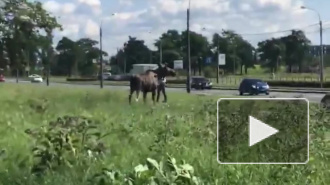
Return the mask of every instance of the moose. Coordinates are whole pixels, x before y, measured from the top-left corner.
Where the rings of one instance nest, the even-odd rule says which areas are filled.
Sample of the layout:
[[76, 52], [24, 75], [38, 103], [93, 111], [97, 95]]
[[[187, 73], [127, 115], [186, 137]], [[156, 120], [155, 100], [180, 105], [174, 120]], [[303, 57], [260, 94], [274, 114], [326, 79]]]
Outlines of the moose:
[[143, 99], [145, 103], [146, 101], [146, 97], [148, 92], [152, 92], [152, 97], [153, 103], [155, 103], [155, 99], [156, 93], [157, 91], [157, 102], [159, 102], [160, 94], [161, 91], [164, 96], [164, 101], [162, 102], [167, 102], [167, 97], [165, 89], [165, 80], [167, 76], [175, 76], [176, 74], [175, 70], [172, 69], [168, 67], [166, 63], [164, 64], [158, 64], [158, 68], [154, 70], [148, 70], [144, 73], [135, 75], [132, 75], [130, 79], [130, 86], [129, 103], [131, 104], [132, 95], [135, 91], [136, 93], [136, 101], [140, 100], [139, 99], [139, 94], [141, 90], [143, 94]]

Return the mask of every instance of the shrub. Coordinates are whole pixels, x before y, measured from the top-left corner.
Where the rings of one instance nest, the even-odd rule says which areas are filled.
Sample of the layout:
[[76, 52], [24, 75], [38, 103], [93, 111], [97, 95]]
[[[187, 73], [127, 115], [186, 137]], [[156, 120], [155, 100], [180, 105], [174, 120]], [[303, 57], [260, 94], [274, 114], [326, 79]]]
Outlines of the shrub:
[[[320, 82], [315, 82], [299, 81], [274, 81], [270, 80], [272, 81], [267, 81], [267, 82], [270, 86], [274, 86], [291, 87], [304, 87], [319, 88], [320, 86]], [[323, 85], [324, 88], [329, 88], [330, 86], [330, 82], [324, 82]]]
[[147, 158], [146, 164], [140, 164], [136, 166], [132, 172], [125, 174], [121, 173], [121, 172], [105, 168], [100, 172], [95, 174], [90, 180], [91, 184], [96, 184], [100, 185], [107, 184], [156, 184], [186, 184], [195, 185], [202, 184], [202, 180], [194, 175], [194, 169], [191, 165], [186, 163], [183, 161], [178, 164], [175, 158], [168, 155], [167, 160], [164, 164], [163, 161], [158, 162], [151, 158]]
[[102, 134], [98, 128], [98, 123], [93, 122], [93, 121], [83, 117], [78, 117], [66, 116], [64, 117], [60, 117], [55, 121], [49, 123], [46, 127], [42, 127], [35, 130], [31, 130], [29, 129], [25, 131], [28, 135], [35, 139], [36, 145], [32, 148], [35, 163], [32, 169], [32, 173], [42, 173], [49, 169], [55, 170], [58, 167], [63, 166], [73, 166], [79, 161], [92, 157], [101, 157], [105, 149], [104, 144], [100, 140], [108, 134]]

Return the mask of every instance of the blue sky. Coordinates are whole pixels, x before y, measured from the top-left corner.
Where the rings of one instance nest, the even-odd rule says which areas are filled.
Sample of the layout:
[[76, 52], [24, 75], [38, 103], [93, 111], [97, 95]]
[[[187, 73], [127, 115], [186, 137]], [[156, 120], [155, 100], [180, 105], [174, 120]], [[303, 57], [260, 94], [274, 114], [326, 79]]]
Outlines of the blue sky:
[[[114, 54], [118, 48], [122, 47], [123, 43], [128, 40], [128, 36], [133, 36], [145, 40], [146, 45], [154, 49], [153, 43], [161, 34], [169, 29], [176, 29], [181, 31], [186, 29], [186, 9], [188, 4], [188, 0], [41, 0], [44, 4], [44, 8], [59, 17], [59, 22], [65, 27], [62, 32], [56, 31], [55, 36], [56, 43], [61, 37], [66, 36], [74, 40], [84, 37], [88, 37], [94, 39], [98, 39], [98, 32], [99, 26], [102, 20], [104, 38], [103, 43], [104, 49], [110, 54]], [[243, 37], [254, 45], [258, 42], [267, 38], [276, 37], [288, 34], [290, 32], [279, 32], [283, 30], [298, 29], [304, 30], [306, 34], [313, 44], [319, 44], [318, 17], [315, 12], [308, 10], [302, 10], [298, 7], [302, 5], [317, 10], [320, 14], [324, 23], [324, 44], [330, 44], [330, 13], [328, 10], [330, 7], [330, 0], [191, 0], [191, 30], [199, 32], [210, 38], [213, 33], [219, 32], [223, 29], [231, 29], [243, 35]]]

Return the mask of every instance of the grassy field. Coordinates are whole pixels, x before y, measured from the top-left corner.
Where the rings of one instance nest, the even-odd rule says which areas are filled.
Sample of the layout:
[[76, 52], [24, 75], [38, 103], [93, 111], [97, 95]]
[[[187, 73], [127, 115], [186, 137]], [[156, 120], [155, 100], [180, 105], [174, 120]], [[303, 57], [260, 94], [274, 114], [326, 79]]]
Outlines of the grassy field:
[[[310, 162], [306, 165], [218, 165], [216, 158], [216, 100], [220, 97], [191, 95], [176, 93], [169, 93], [169, 104], [157, 104], [153, 106], [149, 97], [146, 106], [141, 102], [134, 102], [132, 106], [128, 106], [127, 97], [128, 92], [87, 89], [43, 87], [26, 84], [1, 84], [0, 89], [1, 94], [0, 127], [1, 136], [0, 143], [0, 184], [7, 185], [11, 184], [26, 185], [43, 184], [47, 185], [127, 184], [129, 179], [134, 179], [134, 184], [152, 184], [149, 179], [153, 179], [158, 184], [249, 184], [255, 185], [278, 184], [326, 184], [330, 182], [329, 171], [330, 167], [329, 158], [329, 123], [330, 117], [314, 105], [311, 109], [310, 126], [311, 137], [310, 154]], [[293, 113], [285, 109], [283, 113], [287, 112], [288, 119]], [[288, 124], [293, 122], [289, 119]], [[182, 160], [186, 162], [182, 165]]]

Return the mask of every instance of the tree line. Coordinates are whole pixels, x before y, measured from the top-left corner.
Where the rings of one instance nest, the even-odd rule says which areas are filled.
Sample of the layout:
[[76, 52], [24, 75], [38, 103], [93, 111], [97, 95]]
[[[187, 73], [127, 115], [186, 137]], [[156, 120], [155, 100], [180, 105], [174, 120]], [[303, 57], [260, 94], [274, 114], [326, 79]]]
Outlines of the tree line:
[[[56, 20], [58, 19], [42, 8], [42, 3], [38, 2], [32, 2], [25, 0], [6, 0], [1, 7], [0, 22], [0, 68], [13, 74], [19, 73], [20, 75], [24, 75], [28, 72], [35, 71], [49, 72], [53, 75], [82, 76], [88, 76], [97, 74], [99, 70], [99, 61], [100, 55], [108, 56], [107, 52], [99, 50], [98, 41], [88, 38], [82, 38], [75, 41], [67, 37], [63, 37], [53, 49], [53, 30], [63, 28]], [[248, 74], [249, 69], [258, 64], [271, 72], [277, 72], [280, 66], [287, 66], [290, 73], [295, 71], [302, 72], [311, 66], [317, 66], [319, 63], [311, 58], [310, 47], [311, 43], [302, 30], [293, 30], [289, 35], [277, 38], [273, 38], [262, 41], [255, 47], [239, 34], [231, 30], [224, 30], [219, 34], [214, 34], [210, 43], [205, 36], [196, 32], [190, 31], [191, 64], [194, 73], [201, 72], [210, 73], [216, 69], [218, 52], [226, 54], [226, 66], [220, 66], [225, 73]], [[147, 47], [144, 41], [137, 38], [129, 36], [127, 41], [120, 47], [115, 55], [110, 57], [108, 62], [111, 66], [112, 73], [128, 73], [132, 68], [132, 64], [153, 63], [165, 62], [173, 67], [173, 60], [183, 60], [185, 69], [187, 66], [187, 31], [180, 32], [174, 29], [170, 29], [159, 37], [154, 43], [157, 49], [153, 50]]]

